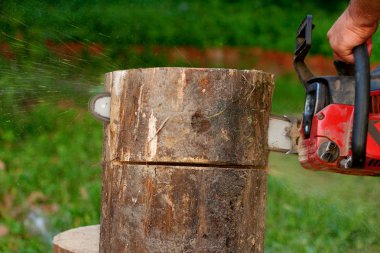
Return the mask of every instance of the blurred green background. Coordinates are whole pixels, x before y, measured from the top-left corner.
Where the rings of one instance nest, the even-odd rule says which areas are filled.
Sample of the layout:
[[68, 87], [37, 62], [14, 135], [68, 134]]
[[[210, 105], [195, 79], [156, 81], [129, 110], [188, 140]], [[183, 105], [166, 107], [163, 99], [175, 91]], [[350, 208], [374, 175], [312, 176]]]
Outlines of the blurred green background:
[[[331, 54], [325, 34], [346, 5], [348, 1], [235, 0], [188, 1], [160, 0], [123, 1], [119, 0], [13, 0], [0, 2], [0, 240], [0, 252], [50, 252], [52, 237], [57, 233], [75, 227], [99, 223], [100, 201], [102, 125], [91, 117], [87, 111], [87, 102], [91, 96], [102, 90], [103, 73], [119, 69], [165, 66], [255, 68], [276, 73], [276, 87], [273, 102], [273, 112], [300, 115], [304, 98], [303, 89], [291, 69], [291, 55], [294, 48], [296, 29], [306, 14], [313, 13], [315, 26], [312, 53], [318, 59], [324, 59], [318, 66], [324, 68]], [[271, 153], [268, 179], [266, 252], [380, 252], [380, 216], [377, 210], [380, 206], [377, 194], [380, 184], [377, 178], [356, 177], [306, 171], [299, 167], [296, 157]], [[376, 35], [372, 62], [380, 62], [380, 50], [376, 47], [380, 41]]]

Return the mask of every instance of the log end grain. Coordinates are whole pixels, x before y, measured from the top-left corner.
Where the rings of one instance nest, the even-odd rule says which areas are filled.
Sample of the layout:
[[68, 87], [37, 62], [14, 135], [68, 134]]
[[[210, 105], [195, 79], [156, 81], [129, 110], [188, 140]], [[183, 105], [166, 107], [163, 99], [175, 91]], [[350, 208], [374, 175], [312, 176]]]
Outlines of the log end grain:
[[99, 243], [100, 225], [94, 225], [92, 226], [87, 226], [69, 230], [61, 233], [55, 236], [53, 240], [53, 253], [99, 253]]

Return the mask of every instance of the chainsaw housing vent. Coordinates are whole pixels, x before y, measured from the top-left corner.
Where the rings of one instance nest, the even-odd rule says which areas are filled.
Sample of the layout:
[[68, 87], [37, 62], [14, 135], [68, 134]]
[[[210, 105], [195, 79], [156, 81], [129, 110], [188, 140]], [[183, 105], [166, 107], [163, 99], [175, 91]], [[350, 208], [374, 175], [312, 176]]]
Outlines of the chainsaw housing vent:
[[377, 168], [375, 167], [380, 167], [380, 160], [374, 159], [369, 159], [367, 165], [367, 167], [373, 167]]
[[370, 100], [370, 104], [369, 113], [372, 114], [379, 114], [380, 112], [380, 91], [375, 91], [377, 92], [371, 92]]

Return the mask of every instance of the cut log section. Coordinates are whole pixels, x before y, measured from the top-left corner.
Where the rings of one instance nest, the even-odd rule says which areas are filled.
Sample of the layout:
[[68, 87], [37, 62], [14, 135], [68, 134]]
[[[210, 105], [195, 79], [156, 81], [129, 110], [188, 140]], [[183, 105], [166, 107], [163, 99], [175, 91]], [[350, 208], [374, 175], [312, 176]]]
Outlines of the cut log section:
[[100, 225], [94, 225], [92, 226], [87, 226], [69, 230], [61, 233], [55, 236], [53, 240], [53, 253], [99, 253], [99, 243]]
[[267, 156], [267, 142], [263, 138], [267, 133], [273, 88], [273, 75], [253, 70], [166, 68], [153, 68], [151, 69], [136, 69], [124, 71], [116, 71], [107, 74], [106, 79], [108, 90], [111, 94], [111, 109], [110, 124], [106, 130], [107, 140], [106, 146], [109, 157], [108, 161], [115, 160], [129, 162], [192, 163], [224, 165], [244, 165], [263, 166], [266, 162], [261, 158]]
[[110, 122], [104, 125], [104, 134], [100, 252], [127, 252], [136, 253], [155, 252], [263, 252], [265, 228], [266, 167], [268, 154], [267, 133], [274, 83], [273, 75], [253, 70], [174, 68], [152, 68], [110, 72], [106, 76], [105, 91], [111, 93], [111, 111]]

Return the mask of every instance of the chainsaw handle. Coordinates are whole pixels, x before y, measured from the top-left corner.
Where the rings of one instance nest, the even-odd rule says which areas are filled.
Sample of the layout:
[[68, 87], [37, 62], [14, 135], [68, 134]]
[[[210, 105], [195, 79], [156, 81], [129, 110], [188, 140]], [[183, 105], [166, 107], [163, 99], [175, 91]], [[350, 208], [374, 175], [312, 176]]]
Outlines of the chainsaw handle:
[[355, 47], [353, 51], [355, 60], [355, 93], [354, 116], [353, 123], [352, 142], [352, 168], [363, 168], [365, 164], [366, 156], [366, 147], [368, 127], [369, 108], [370, 92], [370, 68], [369, 57], [367, 47], [364, 43], [362, 45]]
[[302, 22], [299, 27], [297, 31], [296, 41], [296, 45], [294, 53], [293, 64], [299, 78], [303, 84], [306, 89], [308, 85], [308, 80], [314, 77], [314, 76], [305, 63], [304, 60], [306, 56], [311, 48], [312, 40], [312, 31], [314, 27], [312, 20], [312, 15], [307, 15]]

